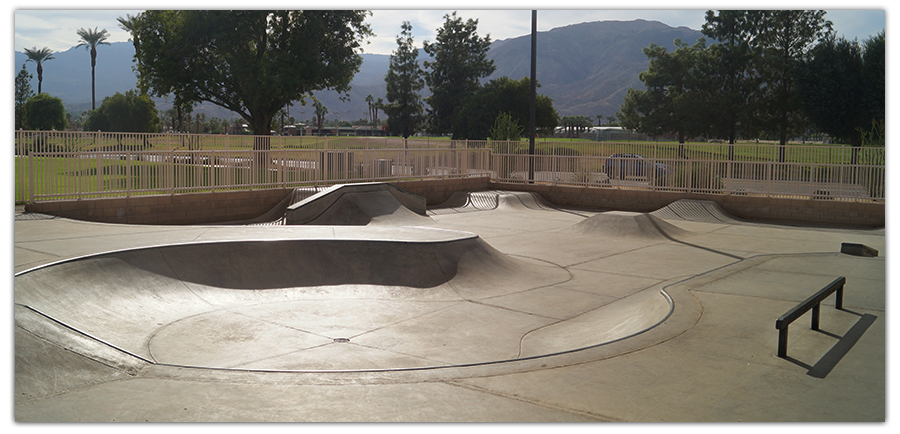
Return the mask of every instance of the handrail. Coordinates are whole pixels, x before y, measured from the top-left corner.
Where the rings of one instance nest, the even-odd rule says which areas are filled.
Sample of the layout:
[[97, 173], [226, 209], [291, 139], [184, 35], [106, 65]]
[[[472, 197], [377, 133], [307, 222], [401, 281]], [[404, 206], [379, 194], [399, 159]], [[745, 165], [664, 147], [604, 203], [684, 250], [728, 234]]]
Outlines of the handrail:
[[775, 328], [779, 330], [778, 347], [778, 357], [787, 357], [788, 326], [794, 321], [808, 311], [812, 309], [811, 330], [819, 330], [820, 303], [832, 293], [836, 293], [835, 309], [842, 309], [843, 290], [847, 279], [843, 276], [838, 278], [822, 289], [778, 318], [775, 324]]

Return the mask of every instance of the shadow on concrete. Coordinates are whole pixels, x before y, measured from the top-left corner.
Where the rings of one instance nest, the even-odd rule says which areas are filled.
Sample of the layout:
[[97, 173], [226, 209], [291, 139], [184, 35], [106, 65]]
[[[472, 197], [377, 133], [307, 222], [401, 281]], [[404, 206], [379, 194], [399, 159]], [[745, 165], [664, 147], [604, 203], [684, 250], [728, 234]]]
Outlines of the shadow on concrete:
[[[845, 333], [843, 337], [839, 337], [838, 341], [817, 363], [808, 370], [807, 374], [815, 378], [825, 378], [838, 363], [845, 356], [877, 318], [875, 315], [867, 314], [863, 314], [853, 327]], [[830, 333], [822, 332], [830, 336], [838, 337]], [[858, 315], [857, 313], [845, 310], [844, 311]]]

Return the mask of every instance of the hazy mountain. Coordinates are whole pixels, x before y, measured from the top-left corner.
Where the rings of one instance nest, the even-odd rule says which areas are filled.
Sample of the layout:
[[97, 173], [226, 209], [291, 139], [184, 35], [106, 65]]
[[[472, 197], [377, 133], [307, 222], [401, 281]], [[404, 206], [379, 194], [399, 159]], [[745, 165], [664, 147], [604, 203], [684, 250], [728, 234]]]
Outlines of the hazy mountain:
[[[54, 59], [43, 62], [43, 71], [42, 92], [61, 98], [68, 111], [77, 112], [91, 109], [91, 63], [90, 52], [83, 47], [73, 47], [63, 52], [58, 52], [53, 55]], [[98, 107], [104, 97], [136, 88], [136, 76], [132, 68], [132, 61], [134, 50], [131, 41], [98, 46], [96, 62], [96, 103]], [[27, 62], [26, 69], [33, 75], [32, 84], [33, 91], [37, 92], [38, 82], [35, 62]], [[17, 74], [27, 59], [26, 54], [16, 51], [14, 61], [15, 74]]]
[[[550, 96], [560, 115], [584, 115], [596, 121], [596, 115], [614, 116], [630, 87], [644, 88], [637, 75], [648, 68], [648, 60], [641, 51], [651, 43], [674, 49], [675, 38], [691, 44], [703, 35], [699, 32], [684, 27], [674, 28], [655, 21], [636, 20], [632, 21], [606, 21], [577, 24], [538, 33], [537, 77], [541, 87], [537, 92]], [[69, 111], [78, 112], [91, 108], [90, 55], [86, 49], [74, 48], [55, 54], [54, 59], [44, 63], [43, 91], [61, 98]], [[363, 54], [364, 64], [354, 78], [348, 100], [344, 101], [333, 91], [317, 92], [317, 96], [329, 110], [328, 119], [354, 120], [367, 117], [366, 96], [385, 97], [384, 77], [388, 69], [390, 55]], [[133, 46], [130, 41], [98, 47], [96, 78], [98, 107], [103, 97], [135, 88], [136, 78], [132, 69]], [[495, 61], [496, 71], [489, 79], [504, 76], [519, 79], [530, 75], [530, 34], [515, 38], [494, 41], [488, 56]], [[210, 104], [205, 104], [194, 110], [205, 113], [208, 117], [233, 118], [237, 115]], [[300, 120], [313, 117], [312, 107], [295, 104], [289, 113]], [[14, 68], [16, 74], [28, 57], [16, 51]], [[28, 62], [25, 67], [34, 75], [32, 87], [38, 89], [34, 62]], [[163, 109], [170, 107], [172, 103], [159, 99], [156, 107]], [[425, 60], [426, 54], [420, 49], [419, 61]]]
[[[673, 50], [675, 38], [692, 44], [703, 35], [699, 32], [685, 27], [674, 28], [654, 21], [637, 20], [633, 21], [607, 21], [576, 24], [537, 33], [537, 80], [541, 86], [537, 91], [553, 99], [554, 106], [561, 115], [584, 115], [596, 121], [596, 115], [615, 116], [629, 88], [644, 88], [638, 77], [639, 73], [647, 69], [649, 62], [642, 50], [653, 43]], [[506, 76], [516, 79], [530, 76], [531, 35], [499, 41], [493, 44], [489, 55], [494, 61], [497, 68], [491, 78]]]

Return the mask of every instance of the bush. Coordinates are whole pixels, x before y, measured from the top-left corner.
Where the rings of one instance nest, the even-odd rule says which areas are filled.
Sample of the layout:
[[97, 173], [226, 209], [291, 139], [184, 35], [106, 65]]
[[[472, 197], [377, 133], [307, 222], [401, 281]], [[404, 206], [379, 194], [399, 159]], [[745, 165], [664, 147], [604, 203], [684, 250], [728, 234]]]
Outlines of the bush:
[[31, 130], [64, 130], [68, 124], [65, 115], [65, 109], [61, 99], [42, 93], [28, 99], [24, 106], [25, 118], [24, 124], [26, 129]]
[[125, 94], [117, 93], [104, 99], [100, 107], [92, 112], [85, 123], [85, 130], [94, 131], [123, 132], [140, 132], [153, 133], [157, 132], [160, 123], [154, 103], [146, 94], [139, 94], [133, 90], [129, 90]]

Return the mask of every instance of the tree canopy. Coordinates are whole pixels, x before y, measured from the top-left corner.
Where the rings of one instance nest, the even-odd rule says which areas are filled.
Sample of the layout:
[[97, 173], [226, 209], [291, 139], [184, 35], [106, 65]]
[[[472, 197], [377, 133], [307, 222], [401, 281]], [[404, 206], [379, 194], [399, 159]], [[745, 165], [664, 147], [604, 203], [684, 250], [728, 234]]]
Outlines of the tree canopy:
[[24, 52], [26, 54], [27, 58], [26, 62], [31, 61], [36, 63], [36, 70], [38, 78], [38, 93], [42, 93], [41, 86], [42, 88], [43, 72], [43, 62], [55, 59], [54, 58], [52, 50], [47, 47], [44, 47], [40, 49], [34, 47], [30, 49], [25, 47]]
[[25, 64], [23, 64], [15, 79], [15, 129], [19, 129], [24, 127], [24, 122], [25, 116], [24, 107], [26, 103], [34, 94], [30, 84], [32, 76], [26, 69]]
[[25, 129], [32, 130], [64, 130], [67, 125], [64, 106], [60, 98], [41, 93], [30, 98], [24, 105], [24, 123]]
[[422, 99], [418, 92], [424, 87], [423, 73], [417, 60], [418, 52], [413, 43], [412, 26], [408, 21], [404, 21], [401, 26], [402, 32], [396, 39], [398, 46], [397, 50], [392, 53], [387, 74], [385, 78], [387, 103], [383, 108], [388, 117], [386, 127], [389, 134], [399, 135], [406, 138], [419, 131], [423, 122], [422, 112], [423, 108]]
[[669, 132], [676, 132], [680, 143], [684, 143], [685, 138], [706, 130], [709, 124], [707, 119], [709, 115], [703, 94], [703, 83], [699, 67], [705, 43], [702, 39], [692, 46], [675, 39], [676, 50], [671, 53], [664, 47], [653, 44], [644, 49], [644, 54], [651, 60], [648, 69], [640, 74], [640, 78], [645, 84], [646, 90], [629, 89], [626, 97], [617, 116], [624, 127], [656, 136]]
[[126, 132], [140, 132], [153, 133], [158, 131], [160, 122], [154, 102], [145, 94], [139, 94], [132, 89], [123, 94], [118, 92], [111, 96], [104, 98], [99, 108], [91, 112], [85, 124], [85, 129], [91, 131]]
[[365, 21], [368, 12], [355, 10], [311, 10], [289, 11], [245, 10], [147, 10], [133, 19], [132, 38], [137, 41], [135, 55], [140, 88], [155, 96], [175, 95], [176, 104], [207, 101], [240, 114], [257, 135], [269, 134], [274, 116], [288, 103], [310, 97], [312, 92], [327, 89], [347, 93], [351, 81], [361, 64], [361, 45], [372, 33]]
[[[506, 114], [519, 125], [528, 125], [530, 117], [529, 113], [531, 93], [530, 78], [525, 77], [520, 80], [514, 80], [504, 76], [492, 80], [477, 89], [474, 94], [463, 102], [458, 114], [454, 119], [452, 130], [454, 138], [477, 140], [484, 140], [491, 136], [490, 131], [497, 117], [502, 113]], [[551, 134], [559, 121], [559, 116], [553, 106], [551, 99], [545, 95], [536, 95], [536, 130], [541, 134]]]
[[445, 21], [442, 27], [438, 28], [435, 42], [424, 41], [423, 48], [434, 60], [424, 62], [426, 82], [433, 94], [425, 99], [428, 104], [428, 129], [430, 133], [439, 134], [451, 132], [460, 107], [480, 87], [479, 80], [490, 75], [496, 69], [492, 60], [486, 57], [491, 43], [490, 36], [480, 37], [477, 32], [477, 20], [469, 19], [465, 21], [454, 12], [444, 16]]
[[795, 77], [803, 111], [818, 130], [857, 146], [861, 144], [860, 130], [871, 129], [872, 121], [884, 120], [884, 32], [862, 43], [841, 38], [830, 38], [810, 50], [797, 67]]
[[[871, 107], [883, 117], [884, 86], [884, 51], [877, 38], [871, 41], [873, 55], [865, 61], [862, 52], [852, 44], [835, 41], [830, 21], [825, 19], [825, 12], [796, 10], [750, 11], [729, 10], [725, 11], [708, 11], [702, 32], [713, 41], [708, 47], [702, 38], [693, 47], [675, 40], [676, 50], [670, 53], [653, 43], [643, 51], [650, 60], [649, 68], [640, 75], [646, 90], [630, 89], [618, 114], [622, 126], [655, 136], [667, 133], [678, 133], [680, 141], [702, 135], [728, 139], [731, 144], [739, 137], [765, 136], [778, 139], [783, 146], [789, 137], [809, 131], [810, 125], [853, 142], [860, 138], [852, 133], [836, 131], [838, 127], [817, 119], [825, 112], [837, 113], [843, 108], [850, 110], [840, 115], [829, 114], [832, 123], [844, 123], [850, 131], [858, 129], [857, 117], [867, 118], [861, 123], [870, 125], [880, 117], [864, 107]], [[867, 103], [860, 105], [850, 96], [865, 96]], [[874, 65], [864, 78], [863, 63]]]

